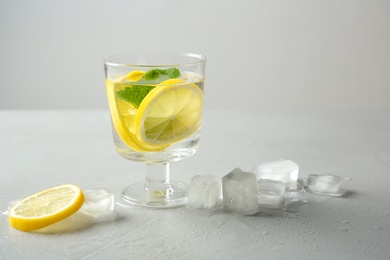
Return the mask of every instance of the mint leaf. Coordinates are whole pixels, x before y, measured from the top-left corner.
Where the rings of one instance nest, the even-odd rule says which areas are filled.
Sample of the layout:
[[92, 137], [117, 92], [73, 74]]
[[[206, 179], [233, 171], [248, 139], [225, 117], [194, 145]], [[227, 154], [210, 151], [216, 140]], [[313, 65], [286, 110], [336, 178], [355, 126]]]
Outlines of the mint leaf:
[[141, 103], [146, 96], [154, 87], [155, 86], [141, 85], [129, 85], [129, 87], [125, 87], [125, 88], [117, 92], [116, 91], [116, 96], [122, 100], [132, 104], [134, 107], [138, 108]]
[[[146, 96], [154, 87], [150, 85], [135, 85], [125, 84], [126, 86], [120, 91], [116, 92], [116, 96], [120, 99], [126, 102], [131, 103], [134, 107], [138, 108], [143, 100]], [[164, 70], [160, 69], [151, 69], [147, 71], [143, 77], [144, 81], [140, 84], [157, 84], [161, 82], [170, 78], [176, 78], [181, 75], [180, 70], [176, 68], [169, 68]]]
[[168, 68], [170, 69], [161, 70], [161, 72], [160, 73], [167, 76], [171, 78], [176, 78], [180, 76], [180, 72], [179, 69], [175, 68]]
[[151, 69], [153, 70], [148, 70], [145, 74], [144, 76], [145, 80], [153, 80], [157, 79], [160, 75], [161, 74], [162, 74], [160, 69]]
[[147, 71], [144, 76], [145, 80], [149, 81], [151, 80], [155, 80], [159, 78], [162, 75], [166, 76], [170, 78], [176, 78], [180, 76], [181, 74], [179, 69], [175, 68], [171, 68], [167, 69], [163, 69], [165, 70], [157, 69], [152, 69]]

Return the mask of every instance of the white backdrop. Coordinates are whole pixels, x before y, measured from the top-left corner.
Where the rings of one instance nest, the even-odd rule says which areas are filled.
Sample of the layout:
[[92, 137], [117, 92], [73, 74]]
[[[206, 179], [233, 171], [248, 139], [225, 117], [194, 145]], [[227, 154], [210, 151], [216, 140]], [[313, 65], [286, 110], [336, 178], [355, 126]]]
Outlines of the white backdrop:
[[351, 108], [390, 108], [390, 1], [369, 0], [279, 1], [275, 0], [265, 1], [261, 0], [245, 1], [241, 0], [107, 1], [0, 0], [0, 109], [62, 109], [107, 108], [102, 59], [108, 55], [136, 51], [165, 51], [192, 52], [205, 55], [208, 59], [206, 78], [206, 108], [298, 109]]

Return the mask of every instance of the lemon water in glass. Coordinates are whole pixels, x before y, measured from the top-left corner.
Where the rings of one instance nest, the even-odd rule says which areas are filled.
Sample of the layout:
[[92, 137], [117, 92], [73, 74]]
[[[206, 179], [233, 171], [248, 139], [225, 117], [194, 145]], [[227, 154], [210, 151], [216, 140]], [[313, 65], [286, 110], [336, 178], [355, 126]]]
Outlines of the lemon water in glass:
[[145, 181], [133, 184], [123, 189], [122, 194], [123, 201], [127, 203], [141, 206], [162, 208], [179, 206], [187, 203], [187, 185], [169, 179], [169, 163], [187, 158], [195, 153], [198, 147], [200, 134], [203, 103], [204, 76], [206, 59], [201, 55], [186, 53], [130, 53], [128, 54], [110, 56], [104, 60], [106, 80], [106, 89], [112, 124], [114, 143], [117, 152], [123, 157], [130, 160], [146, 164], [146, 176]]

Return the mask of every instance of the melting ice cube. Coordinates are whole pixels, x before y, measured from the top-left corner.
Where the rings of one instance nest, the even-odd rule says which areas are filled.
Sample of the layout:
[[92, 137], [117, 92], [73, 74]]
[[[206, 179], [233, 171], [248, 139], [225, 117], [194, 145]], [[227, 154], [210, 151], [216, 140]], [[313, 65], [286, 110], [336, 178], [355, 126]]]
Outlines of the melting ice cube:
[[222, 178], [223, 200], [224, 206], [229, 210], [237, 214], [242, 215], [252, 215], [260, 211], [257, 197], [258, 193], [258, 186], [255, 174], [250, 172], [243, 172], [240, 168], [236, 168]]
[[341, 184], [343, 180], [341, 177], [335, 175], [329, 174], [310, 174], [305, 178], [304, 179], [304, 185], [307, 190], [316, 193], [335, 196], [341, 196], [343, 193], [340, 189]]
[[285, 194], [286, 186], [283, 182], [271, 180], [261, 179], [258, 182], [259, 191], [258, 196], [258, 201], [260, 208], [270, 208], [275, 209], [282, 208], [283, 205], [284, 207]]
[[191, 180], [191, 181], [188, 193], [188, 206], [194, 208], [204, 208], [209, 209], [218, 206], [221, 202], [222, 193], [220, 180], [214, 176], [210, 175], [195, 175]]
[[284, 210], [288, 212], [295, 213], [299, 212], [301, 206], [306, 204], [308, 201], [306, 196], [306, 192], [303, 190], [296, 190], [292, 191], [287, 191], [285, 194], [285, 203]]
[[257, 170], [257, 175], [258, 179], [266, 179], [284, 182], [284, 183], [295, 182], [298, 180], [298, 176], [299, 166], [295, 162], [288, 160], [277, 160], [258, 165]]
[[91, 190], [87, 190], [83, 191], [85, 197], [85, 201], [83, 205], [76, 214], [81, 217], [85, 218], [87, 222], [95, 223], [109, 220], [113, 220], [115, 218], [114, 205], [115, 203], [113, 194], [109, 194], [107, 191], [99, 189], [95, 189]]

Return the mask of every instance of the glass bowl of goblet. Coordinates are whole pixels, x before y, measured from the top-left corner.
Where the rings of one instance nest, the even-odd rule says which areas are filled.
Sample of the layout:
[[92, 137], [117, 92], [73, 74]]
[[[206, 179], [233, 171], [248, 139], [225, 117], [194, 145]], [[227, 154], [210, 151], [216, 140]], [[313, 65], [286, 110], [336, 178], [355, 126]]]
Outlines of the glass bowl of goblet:
[[181, 160], [193, 155], [198, 149], [201, 128], [204, 93], [205, 56], [188, 53], [129, 53], [120, 55], [114, 55], [104, 59], [107, 98], [111, 117], [114, 145], [117, 153], [126, 159], [145, 164], [145, 181], [131, 184], [123, 189], [121, 195], [124, 202], [133, 205], [148, 207], [164, 208], [180, 206], [187, 204], [187, 185], [170, 179], [169, 163]]

